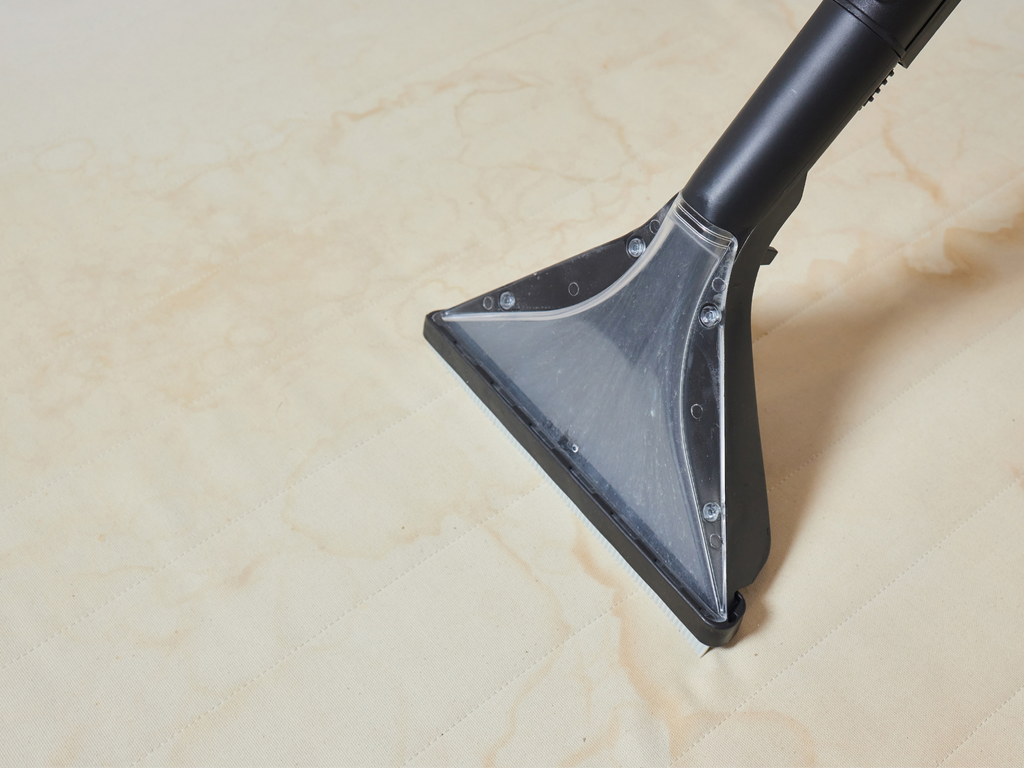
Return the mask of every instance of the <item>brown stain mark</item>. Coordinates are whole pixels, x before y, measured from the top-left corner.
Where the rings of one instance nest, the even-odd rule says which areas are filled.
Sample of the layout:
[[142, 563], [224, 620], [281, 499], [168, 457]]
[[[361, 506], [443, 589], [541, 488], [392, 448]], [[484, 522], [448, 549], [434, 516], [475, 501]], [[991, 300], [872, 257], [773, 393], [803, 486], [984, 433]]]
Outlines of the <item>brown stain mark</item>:
[[[415, 440], [399, 440], [400, 433], [390, 431], [416, 413], [421, 413], [443, 395], [433, 397], [414, 409], [402, 409], [391, 424], [347, 448], [310, 452], [301, 467], [290, 472], [285, 485], [297, 484], [327, 458], [340, 454], [346, 458], [333, 464], [342, 491], [336, 500], [337, 513], [330, 517], [308, 513], [312, 510], [300, 495], [288, 493], [281, 500], [280, 521], [325, 555], [362, 561], [381, 560], [393, 555], [400, 548], [435, 539], [442, 547], [493, 515], [500, 514], [534, 490], [531, 476], [515, 477], [499, 484], [465, 483], [466, 474], [503, 460], [503, 442], [493, 443], [493, 435], [481, 434], [479, 440], [453, 436], [452, 441], [434, 442], [430, 461], [413, 461], [406, 445], [415, 445]], [[402, 468], [399, 475], [391, 478], [384, 489], [377, 474], [345, 470], [344, 465], [354, 461], [358, 448], [373, 443], [372, 452], [361, 455], [379, 457], [386, 453], [391, 466]], [[422, 419], [440, 418], [424, 413]], [[450, 403], [459, 410], [463, 405]]]
[[521, 686], [508, 709], [508, 722], [504, 732], [492, 744], [485, 755], [481, 758], [480, 765], [490, 768], [496, 765], [499, 752], [511, 743], [517, 731], [518, 725], [518, 712], [527, 697], [548, 674], [558, 658], [558, 653], [553, 653], [535, 670], [530, 674], [526, 684]]
[[584, 739], [584, 745], [561, 761], [559, 765], [565, 768], [573, 768], [605, 752], [612, 753], [617, 743], [621, 733], [622, 725], [621, 707], [617, 707], [613, 710], [611, 719], [605, 729], [595, 736], [591, 736]]
[[460, 84], [457, 80], [425, 81], [404, 85], [398, 95], [390, 98], [384, 97], [379, 98], [376, 105], [369, 109], [359, 112], [339, 110], [331, 114], [331, 124], [336, 127], [362, 122], [368, 119], [381, 116], [417, 105], [438, 95], [454, 89]]
[[584, 81], [579, 83], [579, 92], [581, 101], [589, 116], [596, 122], [605, 126], [612, 133], [623, 154], [623, 161], [619, 163], [619, 169], [606, 179], [607, 183], [614, 183], [624, 178], [627, 168], [632, 167], [645, 170], [652, 177], [660, 168], [638, 153], [628, 138], [625, 124], [616, 120], [612, 116], [604, 114], [598, 109], [597, 105], [589, 94], [587, 87], [588, 83]]
[[[929, 253], [915, 242], [905, 246], [891, 242], [880, 242], [863, 232], [858, 238], [862, 244], [842, 263], [826, 259], [815, 259], [810, 262], [805, 279], [801, 282], [781, 282], [755, 296], [752, 323], [755, 349], [764, 338], [784, 325], [801, 323], [800, 314], [837, 290], [851, 291], [859, 282], [872, 278], [872, 273], [885, 266], [889, 259], [886, 255], [879, 259], [879, 252], [900, 253], [907, 270], [907, 280], [920, 287], [930, 286], [933, 290], [944, 283], [959, 283], [972, 288], [981, 288], [999, 279], [998, 259], [992, 258], [993, 254], [1004, 254], [1008, 258], [1019, 258], [1024, 247], [1024, 196], [1021, 200], [1022, 211], [1014, 216], [1008, 225], [992, 232], [960, 227], [949, 227], [944, 232], [941, 253]], [[940, 278], [938, 283], [921, 283], [922, 278]], [[904, 285], [899, 288], [910, 295], [912, 286]], [[858, 234], [843, 230], [836, 234]], [[786, 301], [784, 307], [779, 300], [795, 297]]]
[[995, 52], [1002, 52], [1006, 50], [1005, 46], [1000, 45], [984, 38], [974, 35], [966, 35], [965, 43], [972, 49], [986, 49]]
[[977, 249], [971, 248], [967, 240], [972, 239], [975, 233], [967, 231], [968, 238], [964, 238], [965, 231], [952, 228], [946, 231], [943, 237], [943, 245], [942, 250], [943, 262], [924, 264], [904, 259], [908, 266], [918, 274], [945, 279], [968, 285], [981, 282], [993, 271], [975, 256]]
[[881, 131], [882, 138], [885, 146], [890, 153], [902, 166], [907, 180], [927, 193], [937, 203], [941, 203], [944, 198], [941, 185], [913, 164], [902, 149], [898, 146], [892, 134], [892, 129], [887, 120]]
[[1021, 490], [1024, 491], [1024, 470], [1022, 470], [1018, 467], [1011, 464], [1010, 469], [1012, 476], [1017, 479], [1017, 483]]
[[[677, 696], [665, 686], [663, 680], [653, 676], [643, 629], [629, 614], [629, 603], [624, 599], [634, 588], [626, 574], [609, 568], [599, 561], [593, 548], [598, 546], [590, 532], [577, 520], [573, 553], [585, 572], [596, 581], [613, 590], [613, 603], [618, 603], [612, 612], [619, 620], [620, 633], [619, 644], [619, 662], [635, 691], [646, 703], [650, 714], [664, 724], [668, 731], [670, 754], [678, 754], [694, 737], [697, 723], [702, 722], [704, 717], [694, 718]], [[685, 642], [679, 637], [681, 647]]]
[[1020, 259], [1024, 254], [1024, 199], [1021, 200], [1022, 208], [1007, 225], [993, 231], [987, 231], [956, 227], [946, 228], [943, 239], [943, 254], [952, 267], [949, 275], [974, 280], [980, 275], [987, 276], [995, 271], [991, 263], [993, 253], [1008, 258]]
[[[820, 457], [827, 456], [832, 445], [945, 360], [972, 343], [1018, 308], [1024, 279], [1024, 193], [1018, 185], [1015, 201], [1009, 191], [999, 205], [1006, 212], [988, 228], [949, 226], [907, 246], [895, 247], [881, 259], [865, 245], [844, 265], [845, 276], [828, 278], [838, 301], [824, 300], [808, 313], [776, 325], [771, 344], [763, 347], [764, 334], [754, 346], [759, 418], [771, 507], [772, 552], [759, 578], [749, 588], [747, 629], [766, 620], [767, 603], [762, 599], [800, 527], [821, 476]], [[929, 341], [932, 347], [921, 359], [922, 370], [905, 369], [881, 391], [863, 380], [873, 366], [884, 365], [903, 349], [914, 349], [919, 341]], [[814, 295], [823, 291], [812, 274], [804, 284], [793, 283], [773, 289], [788, 294]], [[773, 493], [785, 481], [784, 497]], [[949, 339], [945, 345], [930, 340]]]
[[[598, 181], [613, 183], [625, 176], [625, 168], [633, 165], [644, 166], [644, 158], [638, 156], [628, 140], [624, 126], [599, 111], [587, 93], [592, 84], [587, 80], [576, 80], [571, 93], [574, 105], [579, 107], [595, 122], [608, 128], [626, 159], [611, 176], [587, 172], [587, 166], [576, 169], [577, 164], [569, 159], [567, 163], [565, 153], [542, 148], [531, 150], [530, 157], [540, 154], [535, 160], [521, 154], [512, 156], [496, 165], [503, 172], [522, 170], [539, 177], [560, 179], [576, 185], [588, 185]], [[472, 156], [477, 146], [474, 140], [488, 134], [480, 126], [474, 131], [467, 127], [466, 114], [478, 99], [494, 96], [507, 98], [518, 93], [533, 92], [542, 103], [538, 113], [547, 114], [555, 107], [545, 99], [550, 93], [551, 84], [543, 81], [531, 81], [526, 78], [490, 71], [473, 73], [464, 80], [475, 85], [456, 102], [454, 109], [455, 121], [464, 140], [458, 152], [458, 162], [466, 167], [488, 170], [493, 166], [474, 162]], [[488, 189], [484, 186], [475, 190], [490, 208], [495, 203], [488, 196]], [[529, 101], [526, 110], [534, 111], [536, 105]], [[647, 172], [652, 173], [658, 169], [647, 163]], [[549, 115], [549, 120], [559, 120], [559, 115]]]
[[463, 95], [454, 105], [454, 115], [456, 123], [461, 131], [465, 132], [465, 112], [473, 106], [472, 102], [482, 97], [493, 96], [506, 96], [510, 94], [536, 89], [537, 84], [529, 82], [522, 78], [509, 73], [499, 73], [499, 75], [487, 81], [486, 85], [479, 85], [473, 88]]
[[792, 717], [775, 710], [736, 712], [730, 719], [730, 728], [742, 737], [740, 743], [751, 746], [751, 751], [746, 754], [747, 760], [739, 759], [738, 755], [730, 755], [729, 764], [760, 766], [773, 764], [791, 766], [813, 766], [817, 764], [817, 751], [815, 742], [809, 730], [804, 724]]
[[63, 141], [40, 152], [34, 159], [34, 166], [43, 173], [62, 173], [80, 170], [95, 154], [95, 145], [87, 139], [81, 138], [76, 138]]
[[267, 556], [262, 555], [253, 559], [244, 566], [241, 571], [225, 580], [224, 585], [232, 591], [238, 591], [244, 588], [249, 584], [257, 570], [262, 566], [267, 559]]
[[788, 28], [794, 32], [798, 32], [802, 26], [801, 22], [797, 19], [795, 14], [788, 4], [785, 0], [780, 0], [775, 4], [782, 14]]
[[992, 285], [1009, 276], [1012, 280], [1018, 276], [1015, 265], [1024, 254], [1024, 198], [1022, 198], [1020, 211], [1003, 227], [990, 231], [960, 227], [948, 227], [942, 235], [942, 259], [923, 262], [905, 257], [904, 261], [912, 271], [931, 279], [958, 284], [965, 288], [981, 288]]
[[59, 747], [49, 756], [48, 765], [53, 766], [70, 766], [82, 763], [82, 751], [87, 730], [85, 725], [77, 725], [63, 740]]
[[190, 626], [184, 629], [178, 629], [172, 630], [162, 635], [133, 635], [131, 640], [134, 649], [163, 649], [169, 651], [179, 648], [186, 640], [194, 634], [194, 628]]
[[760, 291], [755, 292], [752, 307], [751, 331], [755, 350], [765, 337], [782, 327], [795, 321], [809, 309], [814, 307], [832, 292], [855, 279], [862, 273], [869, 271], [880, 249], [891, 249], [893, 244], [876, 242], [868, 233], [839, 229], [834, 234], [856, 238], [858, 245], [844, 263], [826, 258], [812, 259], [802, 280], [780, 281]]
[[[692, 704], [676, 693], [666, 682], [683, 677], [664, 674], [666, 670], [658, 664], [658, 660], [675, 658], [692, 652], [674, 631], [661, 637], [662, 648], [656, 648], [658, 637], [636, 617], [629, 614], [629, 603], [623, 602], [612, 612], [620, 619], [619, 663], [639, 697], [645, 702], [649, 714], [663, 724], [668, 734], [668, 751], [673, 760], [688, 751], [701, 736], [727, 718], [739, 723], [743, 732], [763, 727], [775, 744], [787, 745], [794, 765], [813, 765], [816, 759], [815, 745], [808, 729], [799, 721], [778, 712], [742, 712], [730, 717], [728, 713], [712, 710], [694, 711]], [[577, 536], [573, 552], [584, 569], [593, 579], [615, 590], [615, 600], [620, 600], [630, 589], [621, 575], [602, 566], [597, 560], [589, 532], [577, 522]], [[562, 765], [576, 765], [615, 746], [614, 737], [606, 734], [598, 743], [577, 750], [564, 761]]]
[[575, 537], [572, 551], [574, 556], [583, 569], [592, 579], [613, 591], [612, 603], [617, 603], [623, 600], [629, 594], [631, 585], [625, 580], [620, 572], [607, 568], [597, 560], [599, 555], [604, 553], [596, 553], [594, 547], [596, 542], [593, 540], [595, 535], [578, 520], [574, 519], [575, 529]]
[[[692, 743], [708, 718], [706, 713], [692, 712], [683, 700], [665, 683], [665, 679], [653, 674], [648, 638], [644, 637], [642, 628], [627, 615], [622, 615], [620, 626], [619, 661], [635, 691], [645, 702], [651, 716], [661, 721], [667, 730], [669, 742], [668, 747], [670, 755], [675, 756]], [[683, 653], [690, 651], [680, 637], [678, 652]]]
[[[183, 175], [170, 187], [155, 195], [155, 199], [171, 202], [187, 202], [186, 195], [203, 180], [215, 173], [228, 170], [239, 176], [256, 169], [256, 165], [264, 156], [284, 155], [299, 138], [305, 128], [320, 133], [319, 127], [311, 124], [308, 119], [288, 119], [268, 122], [271, 132], [275, 132], [281, 140], [268, 146], [250, 146], [244, 149], [233, 148], [225, 145], [216, 145], [224, 151], [225, 159], [209, 159], [202, 163], [198, 169]], [[220, 206], [210, 205], [207, 200], [202, 206], [191, 205], [191, 215], [198, 223], [216, 218], [221, 211]]]
[[482, 526], [481, 530], [490, 537], [492, 541], [524, 575], [527, 580], [533, 582], [544, 597], [550, 608], [551, 625], [555, 627], [554, 635], [567, 638], [573, 634], [573, 627], [566, 618], [561, 606], [559, 594], [554, 587], [544, 581], [533, 565], [507, 543], [503, 539], [493, 523], [489, 523]]
[[[541, 576], [529, 562], [504, 541], [495, 526], [488, 524], [483, 528], [502, 552], [524, 573], [526, 579], [537, 585], [549, 606], [550, 621], [546, 624], [556, 628], [552, 635], [562, 638], [559, 643], [572, 636], [575, 632], [565, 617], [557, 591], [543, 580]], [[520, 684], [513, 699], [508, 708], [508, 722], [502, 735], [495, 740], [481, 760], [481, 765], [487, 768], [497, 765], [499, 753], [514, 739], [518, 726], [518, 712], [527, 696], [541, 684], [551, 671], [565, 646], [561, 645], [546, 657], [538, 668], [530, 672], [526, 681]], [[579, 521], [573, 520], [579, 527]]]
[[[523, 573], [525, 577], [539, 588], [549, 607], [549, 615], [552, 621], [544, 623], [549, 626], [553, 624], [555, 628], [553, 635], [562, 638], [559, 643], [574, 635], [574, 629], [565, 617], [557, 591], [545, 582], [529, 562], [504, 541], [493, 525], [485, 525], [484, 530], [498, 547]], [[490, 747], [481, 760], [482, 766], [495, 766], [500, 751], [513, 741], [518, 727], [518, 711], [526, 699], [546, 677], [564, 649], [563, 644], [547, 656], [539, 666], [531, 671], [525, 681], [519, 684], [514, 698], [507, 710], [508, 722], [504, 732]]]
[[[444, 522], [448, 514], [475, 506], [465, 496], [453, 502], [450, 509], [446, 508], [433, 515], [422, 514], [427, 508], [418, 509], [421, 514], [403, 518], [404, 525], [387, 529], [376, 527], [378, 534], [371, 543], [365, 535], [356, 542], [349, 532], [335, 528], [317, 525], [316, 521], [306, 522], [301, 519], [294, 500], [288, 501], [281, 513], [280, 519], [293, 532], [307, 540], [320, 552], [331, 557], [350, 558], [362, 561], [381, 561], [393, 553], [397, 547], [410, 545], [421, 539], [441, 537], [445, 532]], [[459, 530], [453, 535], [458, 536], [464, 527], [470, 527], [476, 523], [460, 519]]]

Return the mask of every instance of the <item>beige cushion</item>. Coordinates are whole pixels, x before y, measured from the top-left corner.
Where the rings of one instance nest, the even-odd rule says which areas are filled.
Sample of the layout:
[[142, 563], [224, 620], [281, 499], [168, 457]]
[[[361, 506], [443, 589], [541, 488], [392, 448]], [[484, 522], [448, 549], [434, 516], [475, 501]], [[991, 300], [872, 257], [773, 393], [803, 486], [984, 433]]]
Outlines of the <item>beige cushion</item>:
[[153, 3], [101, 0], [90, 3], [22, 3], [0, 22], [0, 605], [0, 764], [334, 764], [359, 765], [1018, 764], [1024, 761], [1024, 487], [1024, 8], [1014, 0], [963, 2], [910, 70], [900, 72], [823, 157], [757, 286], [753, 316], [759, 404], [773, 525], [773, 555], [747, 596], [748, 613], [735, 643], [702, 656], [448, 372], [420, 335], [423, 316], [629, 231], [675, 193], [816, 5], [815, 0], [663, 2], [281, 2]]

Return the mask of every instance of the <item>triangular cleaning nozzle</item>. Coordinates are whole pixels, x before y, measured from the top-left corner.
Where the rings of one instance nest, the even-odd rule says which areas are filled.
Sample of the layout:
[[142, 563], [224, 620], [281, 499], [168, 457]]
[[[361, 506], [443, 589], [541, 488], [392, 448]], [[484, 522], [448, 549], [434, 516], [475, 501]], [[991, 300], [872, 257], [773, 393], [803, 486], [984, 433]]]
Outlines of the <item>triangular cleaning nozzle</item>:
[[767, 498], [758, 424], [750, 333], [751, 298], [758, 268], [772, 259], [771, 240], [800, 201], [807, 171], [856, 112], [870, 100], [898, 62], [908, 63], [949, 13], [956, 0], [908, 0], [882, 8], [872, 0], [824, 0], [677, 197], [634, 232], [450, 309], [426, 316], [425, 337], [701, 644], [721, 645], [733, 638], [746, 607], [738, 589], [752, 582], [767, 558], [770, 544]]

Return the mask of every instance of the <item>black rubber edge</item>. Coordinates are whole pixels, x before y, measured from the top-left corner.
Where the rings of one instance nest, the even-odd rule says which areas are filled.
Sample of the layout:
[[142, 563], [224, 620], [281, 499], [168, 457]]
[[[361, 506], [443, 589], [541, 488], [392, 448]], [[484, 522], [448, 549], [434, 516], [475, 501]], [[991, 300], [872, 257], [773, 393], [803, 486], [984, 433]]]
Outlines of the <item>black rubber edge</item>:
[[549, 444], [533, 426], [532, 420], [507, 395], [503, 396], [490, 376], [462, 347], [447, 330], [436, 311], [427, 315], [424, 324], [424, 337], [439, 354], [595, 527], [698, 641], [708, 646], [717, 647], [729, 643], [735, 635], [745, 611], [745, 602], [738, 590], [734, 595], [728, 621], [718, 622], [707, 616], [688, 595], [683, 586], [658, 566], [656, 558], [642, 542], [632, 536], [618, 521], [615, 511], [596, 494], [583, 477], [572, 471], [567, 457], [563, 456], [557, 447]]

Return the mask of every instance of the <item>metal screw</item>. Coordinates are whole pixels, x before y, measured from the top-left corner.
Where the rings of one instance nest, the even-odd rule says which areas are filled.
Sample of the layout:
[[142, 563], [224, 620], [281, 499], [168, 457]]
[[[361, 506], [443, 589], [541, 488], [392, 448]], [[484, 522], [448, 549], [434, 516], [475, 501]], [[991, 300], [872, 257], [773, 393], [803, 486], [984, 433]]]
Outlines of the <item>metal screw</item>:
[[646, 245], [644, 240], [638, 237], [633, 237], [627, 244], [627, 252], [631, 258], [638, 258], [646, 251]]
[[482, 302], [483, 308], [488, 311], [492, 310], [494, 305], [493, 297], [489, 296], [485, 296]]
[[701, 308], [699, 316], [701, 324], [708, 328], [712, 328], [718, 325], [722, 318], [721, 312], [718, 307], [712, 304], [706, 304]]
[[504, 291], [499, 298], [499, 305], [504, 310], [510, 310], [515, 304], [515, 297], [510, 291]]
[[716, 502], [707, 502], [702, 509], [702, 516], [705, 521], [710, 522], [715, 522], [720, 518], [722, 510], [721, 506]]

